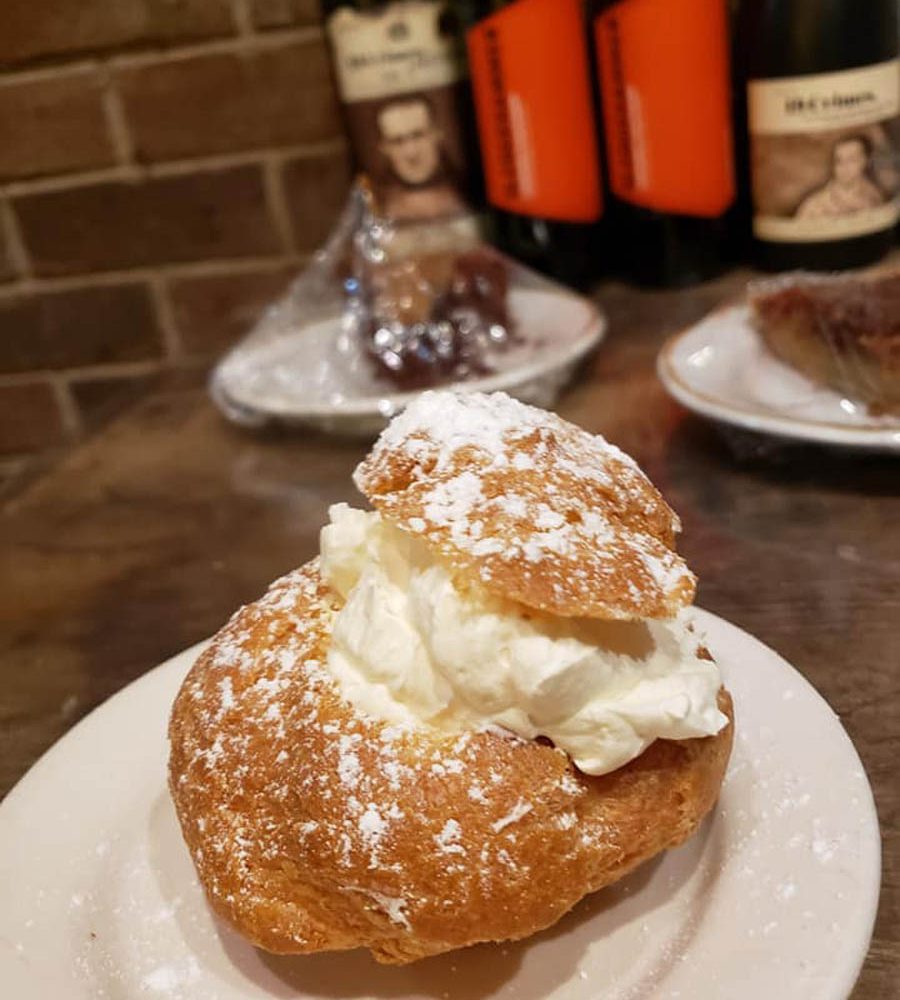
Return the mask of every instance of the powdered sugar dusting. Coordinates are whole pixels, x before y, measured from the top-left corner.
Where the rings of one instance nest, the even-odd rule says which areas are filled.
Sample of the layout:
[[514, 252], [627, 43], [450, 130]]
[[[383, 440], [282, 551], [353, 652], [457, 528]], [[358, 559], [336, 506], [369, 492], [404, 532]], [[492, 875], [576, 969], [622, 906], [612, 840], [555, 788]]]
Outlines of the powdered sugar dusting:
[[407, 902], [404, 898], [390, 896], [372, 889], [357, 887], [347, 887], [347, 891], [362, 893], [374, 901], [380, 909], [384, 911], [392, 923], [399, 925], [408, 931], [412, 930], [406, 915]]
[[[324, 663], [330, 628], [338, 609], [334, 597], [320, 583], [316, 562], [276, 582], [267, 594], [232, 618], [188, 677], [174, 709], [180, 727], [175, 802], [194, 802], [198, 812], [187, 840], [207, 891], [238, 920], [259, 905], [271, 905], [271, 872], [289, 866], [298, 881], [329, 879], [347, 909], [366, 908], [369, 922], [381, 920], [386, 941], [415, 933], [418, 913], [431, 904], [421, 891], [423, 873], [444, 904], [458, 912], [486, 893], [499, 898], [515, 890], [515, 879], [527, 879], [529, 867], [518, 857], [513, 826], [533, 809], [564, 809], [585, 792], [564, 753], [512, 738], [506, 731], [443, 732], [367, 718], [344, 701]], [[528, 796], [509, 797], [510, 766], [518, 753], [537, 753], [545, 772], [529, 770]], [[568, 856], [584, 850], [578, 829], [555, 831], [566, 842], [557, 846]], [[195, 803], [245, 800], [252, 787], [252, 808], [207, 809]], [[305, 942], [302, 919], [290, 930], [293, 945]], [[147, 983], [165, 985], [167, 973], [163, 966]]]
[[441, 851], [446, 854], [461, 854], [465, 853], [465, 849], [460, 843], [462, 832], [459, 822], [451, 818], [446, 821], [441, 831], [435, 838], [436, 843]]
[[221, 701], [221, 709], [223, 713], [232, 709], [235, 704], [232, 687], [232, 683], [230, 677], [224, 677], [220, 683]]
[[424, 393], [387, 427], [370, 455], [355, 472], [355, 481], [385, 518], [418, 535], [460, 567], [476, 573], [487, 589], [540, 609], [563, 615], [592, 615], [603, 618], [670, 617], [693, 597], [694, 579], [671, 545], [680, 523], [631, 458], [601, 437], [592, 435], [548, 413], [515, 401], [503, 393], [487, 394]]
[[374, 803], [369, 803], [359, 821], [359, 830], [369, 850], [370, 860], [370, 866], [376, 866], [379, 859], [379, 848], [388, 828], [385, 820]]
[[533, 807], [532, 804], [520, 799], [516, 803], [508, 813], [492, 824], [492, 830], [496, 833], [517, 822], [531, 811]]
[[354, 787], [360, 777], [360, 765], [358, 756], [352, 748], [358, 745], [361, 739], [358, 733], [350, 735], [341, 735], [338, 742], [339, 750], [338, 774], [343, 784]]
[[414, 456], [430, 454], [431, 445], [438, 444], [437, 472], [448, 466], [457, 448], [475, 447], [503, 461], [507, 437], [521, 438], [545, 426], [548, 414], [541, 410], [516, 401], [504, 393], [484, 394], [455, 394], [443, 391], [429, 391], [422, 394], [401, 414], [393, 419], [379, 439], [377, 449], [404, 449]]

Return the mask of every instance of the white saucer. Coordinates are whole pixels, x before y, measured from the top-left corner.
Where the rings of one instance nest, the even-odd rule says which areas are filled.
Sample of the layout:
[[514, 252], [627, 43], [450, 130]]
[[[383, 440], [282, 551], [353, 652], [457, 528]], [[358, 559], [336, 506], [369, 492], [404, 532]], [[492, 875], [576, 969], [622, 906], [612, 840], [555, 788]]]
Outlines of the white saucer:
[[871, 418], [865, 408], [824, 387], [818, 386], [774, 357], [751, 326], [748, 306], [733, 306], [716, 311], [692, 327], [668, 339], [657, 360], [657, 371], [668, 392], [687, 408], [712, 419], [754, 431], [797, 440], [871, 450], [900, 451], [900, 418]]
[[169, 800], [165, 782], [167, 714], [178, 686], [201, 646], [190, 649], [131, 684], [82, 721], [39, 761], [0, 806], [0, 979], [3, 995], [18, 1000], [91, 1000], [166, 997], [172, 1000], [247, 1000], [251, 998], [396, 998], [612, 1000], [756, 1000], [767, 997], [801, 1000], [844, 1000], [851, 990], [868, 947], [879, 893], [880, 841], [871, 792], [857, 754], [833, 712], [802, 676], [763, 644], [714, 616], [698, 611], [697, 626], [719, 660], [736, 705], [737, 735], [732, 761], [717, 809], [694, 839], [584, 902], [555, 927], [517, 945], [477, 947], [400, 968], [379, 967], [363, 952], [284, 958], [259, 953], [213, 917], [198, 885]]
[[[311, 323], [300, 332], [286, 327], [284, 335], [277, 335], [279, 317], [275, 312], [260, 325], [274, 332], [271, 336], [251, 338], [225, 358], [216, 371], [212, 385], [213, 398], [232, 419], [252, 426], [275, 420], [351, 435], [376, 435], [418, 392], [399, 392], [374, 376], [366, 359], [357, 351], [338, 351], [341, 318], [336, 314]], [[484, 392], [504, 390], [524, 401], [543, 407], [551, 406], [580, 359], [602, 340], [607, 322], [594, 303], [571, 292], [544, 287], [516, 287], [509, 292], [509, 309], [523, 342], [511, 346], [503, 355], [504, 367], [500, 372], [451, 386], [461, 391]]]

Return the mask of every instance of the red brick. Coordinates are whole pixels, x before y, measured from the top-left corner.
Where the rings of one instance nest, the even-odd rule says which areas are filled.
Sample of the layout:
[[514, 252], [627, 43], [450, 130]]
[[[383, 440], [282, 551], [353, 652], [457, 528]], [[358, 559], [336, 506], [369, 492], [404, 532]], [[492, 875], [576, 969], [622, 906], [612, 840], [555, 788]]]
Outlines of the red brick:
[[0, 386], [0, 453], [6, 454], [26, 452], [57, 445], [65, 439], [65, 432], [53, 389], [48, 383], [35, 381], [22, 384]]
[[254, 26], [260, 29], [267, 29], [316, 24], [322, 18], [318, 0], [252, 0], [251, 13]]
[[102, 378], [84, 379], [76, 378], [69, 383], [69, 387], [81, 415], [83, 428], [90, 431], [99, 428], [117, 414], [138, 401], [159, 383], [159, 374], [143, 374]]
[[339, 212], [346, 202], [351, 174], [349, 160], [347, 154], [335, 154], [327, 156], [298, 158], [283, 164], [283, 180], [297, 247], [302, 250], [316, 250], [330, 233]]
[[13, 136], [15, 141], [0, 143], [0, 178], [14, 178], [59, 173], [108, 165], [114, 162], [115, 156], [108, 136], [102, 103], [101, 86], [94, 71], [64, 72], [58, 76], [20, 83], [6, 82], [0, 89], [0, 135]]
[[147, 289], [141, 284], [126, 284], [0, 298], [0, 327], [4, 331], [0, 343], [0, 372], [12, 373], [44, 369], [63, 369], [95, 364], [142, 360], [161, 357], [162, 339]]
[[320, 38], [251, 53], [207, 55], [121, 69], [116, 75], [135, 141], [136, 156], [147, 162], [322, 140], [340, 134], [341, 126], [327, 51]]
[[267, 212], [260, 172], [256, 166], [245, 166], [229, 169], [150, 179], [140, 183], [110, 182], [18, 197], [13, 203], [35, 271], [42, 276], [118, 269], [160, 263], [267, 254], [278, 249], [278, 241]]
[[229, 0], [81, 0], [3, 0], [0, 15], [0, 63], [15, 63], [67, 54], [146, 44], [168, 43], [234, 34], [234, 24]]
[[177, 328], [186, 354], [199, 357], [211, 357], [223, 353], [247, 332], [268, 304], [282, 295], [298, 267], [285, 267], [232, 274], [176, 278], [170, 282], [169, 289]]

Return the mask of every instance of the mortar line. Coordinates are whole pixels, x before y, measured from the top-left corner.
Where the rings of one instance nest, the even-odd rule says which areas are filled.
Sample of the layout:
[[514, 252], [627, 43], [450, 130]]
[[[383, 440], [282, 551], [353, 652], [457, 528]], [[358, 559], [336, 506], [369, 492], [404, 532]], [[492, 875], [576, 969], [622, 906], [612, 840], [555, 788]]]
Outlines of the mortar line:
[[266, 158], [273, 155], [284, 158], [312, 159], [344, 152], [347, 143], [342, 135], [314, 142], [181, 158], [151, 164], [127, 163], [112, 167], [55, 176], [12, 181], [0, 186], [0, 193], [12, 198], [75, 189], [104, 183], [131, 182], [148, 178], [174, 177], [194, 173], [214, 172], [247, 165], [263, 164]]
[[263, 183], [268, 213], [286, 253], [296, 252], [295, 236], [288, 203], [283, 181], [282, 158], [275, 156], [268, 156], [263, 165]]
[[26, 294], [50, 294], [86, 288], [108, 287], [149, 282], [156, 273], [166, 280], [185, 278], [201, 278], [243, 274], [258, 271], [274, 271], [287, 266], [298, 267], [308, 262], [311, 255], [307, 253], [280, 254], [242, 258], [225, 258], [201, 261], [175, 262], [160, 264], [153, 268], [139, 267], [114, 271], [49, 277], [31, 276], [0, 285], [0, 300]]
[[14, 271], [22, 279], [29, 279], [33, 272], [32, 263], [13, 208], [8, 199], [0, 195], [0, 232], [3, 236]]
[[324, 33], [319, 25], [277, 29], [263, 33], [246, 35], [237, 34], [232, 37], [150, 51], [116, 54], [109, 59], [115, 69], [182, 61], [204, 55], [238, 54], [247, 51], [261, 51], [287, 46], [293, 43], [324, 38]]
[[171, 299], [164, 281], [159, 273], [154, 273], [149, 276], [148, 284], [155, 311], [163, 339], [164, 357], [171, 364], [176, 364], [183, 358], [184, 351]]
[[58, 406], [62, 420], [65, 435], [70, 441], [82, 435], [84, 431], [84, 426], [81, 414], [68, 383], [59, 372], [54, 372], [48, 379]]
[[6, 387], [32, 383], [36, 381], [50, 382], [57, 378], [61, 379], [68, 385], [75, 383], [100, 379], [124, 379], [157, 373], [166, 369], [166, 362], [159, 358], [138, 361], [120, 362], [107, 362], [55, 369], [42, 368], [24, 372], [7, 373], [0, 375], [0, 387]]
[[115, 77], [108, 64], [103, 64], [100, 68], [99, 73], [103, 88], [102, 100], [108, 133], [111, 139], [114, 152], [120, 166], [133, 167], [135, 163], [134, 144], [123, 101]]
[[245, 39], [249, 38], [255, 35], [255, 29], [253, 24], [249, 5], [246, 0], [232, 0], [231, 6], [232, 12], [232, 16], [238, 36]]

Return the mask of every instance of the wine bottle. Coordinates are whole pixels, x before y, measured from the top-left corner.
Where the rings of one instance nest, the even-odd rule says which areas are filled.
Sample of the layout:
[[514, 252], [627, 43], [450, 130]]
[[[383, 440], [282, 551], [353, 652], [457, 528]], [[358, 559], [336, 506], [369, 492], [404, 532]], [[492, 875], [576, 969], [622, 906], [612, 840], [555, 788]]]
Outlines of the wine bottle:
[[582, 0], [486, 0], [475, 5], [475, 22], [467, 32], [470, 71], [488, 202], [491, 207], [497, 241], [506, 251], [538, 269], [571, 284], [582, 285], [599, 271], [597, 227], [603, 208], [599, 155]]
[[609, 193], [609, 212], [618, 265], [627, 278], [652, 285], [686, 285], [719, 273], [728, 257], [727, 246], [736, 191], [731, 121], [728, 22], [725, 0], [594, 0], [591, 5], [591, 33], [594, 45], [604, 131]]
[[463, 28], [450, 4], [438, 0], [390, 0], [381, 3], [368, 0], [323, 0], [323, 11], [334, 60], [336, 78], [356, 166], [367, 175], [379, 209], [401, 222], [460, 216], [478, 196], [480, 180], [473, 116], [466, 89]]
[[761, 266], [776, 270], [798, 268], [829, 270], [861, 266], [877, 260], [889, 249], [898, 215], [898, 149], [900, 89], [896, 0], [743, 0], [739, 15], [736, 56], [745, 103], [746, 133], [746, 199], [756, 260]]

